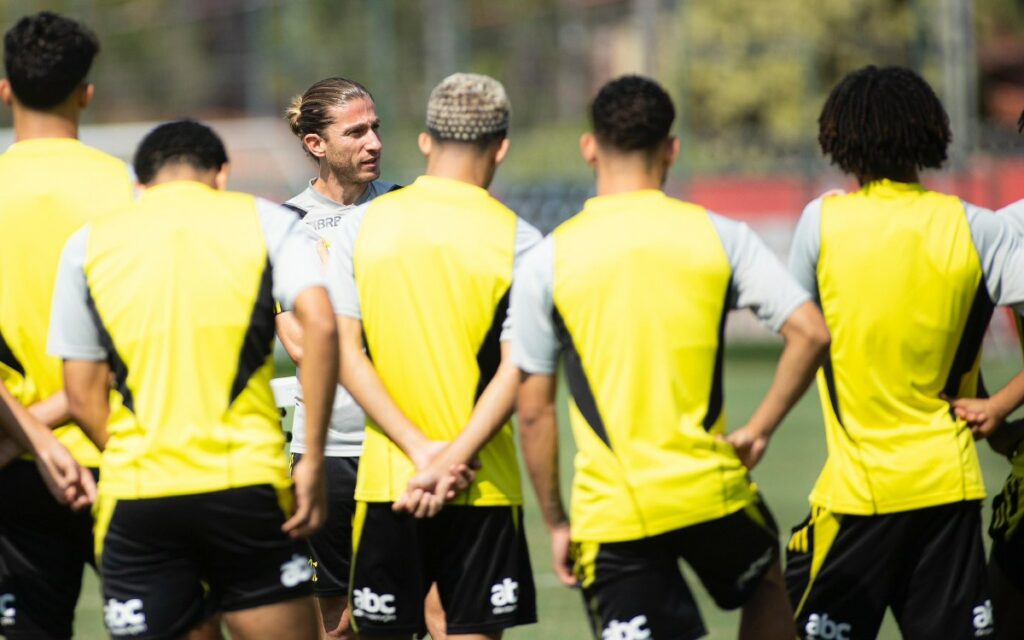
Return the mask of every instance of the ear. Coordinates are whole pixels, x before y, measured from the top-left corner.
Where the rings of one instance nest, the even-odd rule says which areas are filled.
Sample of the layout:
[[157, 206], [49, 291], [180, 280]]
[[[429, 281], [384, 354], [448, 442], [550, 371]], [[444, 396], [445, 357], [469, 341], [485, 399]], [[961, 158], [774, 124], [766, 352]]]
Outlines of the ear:
[[681, 147], [681, 143], [679, 138], [671, 135], [665, 147], [664, 159], [666, 170], [674, 164], [678, 157]]
[[319, 134], [313, 133], [308, 133], [303, 136], [302, 141], [305, 147], [314, 157], [321, 158], [326, 157], [326, 142]]
[[90, 83], [85, 83], [78, 89], [77, 100], [79, 108], [83, 109], [87, 108], [93, 99], [95, 88], [94, 84]]
[[500, 142], [495, 152], [494, 161], [496, 166], [501, 164], [507, 155], [510, 145], [510, 141], [508, 137], [504, 137]]
[[420, 151], [425, 157], [429, 158], [433, 150], [433, 138], [426, 132], [421, 132], [419, 135], [417, 140]]
[[581, 155], [587, 164], [592, 168], [596, 168], [598, 153], [598, 145], [595, 136], [588, 132], [581, 135], [579, 144]]
[[225, 191], [227, 188], [228, 177], [230, 172], [230, 163], [224, 163], [217, 172], [214, 178], [215, 188], [221, 191]]
[[9, 80], [4, 78], [0, 80], [0, 101], [9, 106], [11, 106], [13, 101], [13, 92]]

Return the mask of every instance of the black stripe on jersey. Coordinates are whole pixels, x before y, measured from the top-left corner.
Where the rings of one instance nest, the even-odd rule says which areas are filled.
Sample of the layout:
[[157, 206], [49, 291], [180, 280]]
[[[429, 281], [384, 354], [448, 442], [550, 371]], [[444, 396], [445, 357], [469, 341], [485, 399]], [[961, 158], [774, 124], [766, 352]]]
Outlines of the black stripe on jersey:
[[250, 378], [266, 361], [272, 352], [275, 323], [274, 316], [275, 304], [272, 291], [272, 267], [268, 257], [263, 271], [257, 296], [247, 330], [244, 337], [238, 363], [237, 372], [230, 391], [229, 404], [233, 403], [246, 387]]
[[831, 352], [827, 353], [823, 362], [822, 367], [830, 402], [834, 414], [840, 426], [844, 427], [842, 420], [838, 395], [835, 383], [833, 367], [831, 357]]
[[297, 206], [286, 202], [281, 204], [281, 206], [294, 212], [297, 214], [300, 220], [304, 218], [307, 214], [307, 210], [301, 208]]
[[2, 333], [0, 333], [0, 362], [24, 377], [25, 374], [24, 367], [13, 353], [3, 337]]
[[122, 403], [128, 410], [134, 412], [134, 404], [133, 395], [127, 384], [128, 370], [126, 364], [120, 356], [114, 344], [111, 336], [103, 323], [102, 319], [97, 310], [91, 291], [87, 288], [87, 307], [99, 332], [100, 345], [107, 353], [107, 362], [110, 367], [114, 377], [114, 389], [118, 391], [122, 397]]
[[611, 449], [610, 441], [602, 419], [596, 405], [596, 401], [582, 366], [580, 355], [574, 344], [571, 336], [558, 309], [553, 307], [553, 316], [556, 333], [563, 347], [565, 356], [564, 361], [569, 388], [578, 409], [598, 437]]
[[496, 373], [501, 361], [501, 351], [500, 338], [503, 324], [508, 312], [509, 300], [509, 291], [507, 290], [496, 306], [492, 323], [477, 354], [477, 361], [480, 374], [475, 396], [475, 400], [479, 400], [484, 390]]
[[982, 276], [968, 315], [962, 335], [954, 357], [944, 389], [944, 393], [950, 397], [956, 397], [960, 395], [960, 387], [963, 376], [971, 370], [978, 356], [982, 343], [983, 338], [994, 309], [994, 303], [991, 299]]
[[718, 339], [714, 372], [708, 403], [707, 412], [703, 421], [703, 426], [706, 431], [710, 431], [721, 414], [723, 406], [723, 376], [725, 333], [726, 321], [733, 293], [731, 279], [729, 284], [726, 288], [726, 295], [722, 310], [719, 324]]

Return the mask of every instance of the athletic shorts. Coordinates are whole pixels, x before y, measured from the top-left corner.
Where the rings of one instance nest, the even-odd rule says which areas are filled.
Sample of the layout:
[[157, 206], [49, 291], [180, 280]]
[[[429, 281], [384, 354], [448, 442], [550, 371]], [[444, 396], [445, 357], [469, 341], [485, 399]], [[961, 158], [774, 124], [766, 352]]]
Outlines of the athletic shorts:
[[889, 514], [869, 516], [839, 515], [815, 506], [806, 522], [795, 528], [787, 549], [786, 583], [795, 612], [797, 633], [801, 638], [814, 639], [856, 640], [876, 638], [886, 607], [891, 607], [904, 638], [957, 640], [993, 637], [994, 627], [981, 532], [981, 501], [967, 501]]
[[[325, 457], [324, 464], [326, 478], [328, 507], [326, 522], [323, 527], [308, 539], [312, 565], [314, 569], [313, 588], [314, 594], [319, 597], [347, 596], [352, 553], [352, 521], [355, 511], [354, 496], [359, 457]], [[301, 459], [301, 454], [294, 453], [293, 465]]]
[[719, 607], [732, 610], [745, 604], [779, 556], [778, 533], [774, 520], [762, 502], [758, 501], [728, 516], [636, 540], [609, 543], [577, 542], [573, 544], [574, 572], [582, 587], [584, 602], [595, 638], [651, 638], [675, 640], [689, 640], [702, 637], [706, 632], [698, 607], [679, 567], [680, 557], [689, 564]]
[[0, 469], [0, 634], [12, 639], [31, 638], [70, 638], [85, 565], [94, 565], [93, 554], [92, 519], [88, 509], [76, 513], [54, 499], [49, 492], [34, 462], [18, 459]]
[[192, 495], [130, 500], [101, 499], [97, 507], [97, 533], [106, 627], [113, 638], [178, 638], [216, 612], [248, 609], [311, 595], [312, 572], [303, 546], [280, 531], [292, 499], [290, 490], [276, 490], [267, 484]]
[[390, 503], [358, 502], [353, 530], [355, 544], [349, 600], [354, 630], [363, 635], [396, 635], [424, 632], [424, 600], [432, 583], [436, 583], [446, 616], [448, 634], [488, 633], [514, 626], [536, 622], [535, 592], [523, 525], [521, 507], [487, 507], [447, 506], [434, 518], [418, 520], [407, 514], [393, 512]]
[[1024, 518], [1024, 504], [1021, 500], [1024, 496], [1024, 478], [1011, 474], [1007, 479], [1002, 492], [993, 499], [993, 514], [989, 532], [993, 542], [991, 552], [991, 561], [997, 564], [1005, 577], [1019, 590], [1024, 592], [1024, 529], [1021, 525]]

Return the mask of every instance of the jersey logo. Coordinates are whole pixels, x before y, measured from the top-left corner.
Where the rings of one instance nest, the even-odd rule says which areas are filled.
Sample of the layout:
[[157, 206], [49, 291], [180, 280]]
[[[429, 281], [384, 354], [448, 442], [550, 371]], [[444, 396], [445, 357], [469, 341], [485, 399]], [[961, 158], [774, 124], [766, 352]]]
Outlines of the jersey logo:
[[850, 640], [851, 636], [852, 628], [849, 623], [840, 623], [833, 620], [826, 614], [811, 614], [805, 627], [808, 640]]
[[621, 622], [617, 620], [611, 620], [602, 632], [602, 640], [648, 640], [652, 637], [651, 632], [646, 626], [648, 620], [646, 615], [639, 615], [626, 622]]
[[492, 586], [490, 601], [493, 606], [493, 613], [498, 614], [511, 613], [517, 609], [518, 599], [517, 591], [519, 586], [517, 581], [515, 581], [510, 578], [504, 578], [503, 581]]
[[123, 602], [110, 598], [104, 606], [104, 611], [106, 626], [112, 636], [132, 635], [141, 633], [147, 630], [146, 618], [144, 613], [142, 600], [137, 598], [127, 600]]
[[10, 593], [4, 593], [0, 595], [0, 627], [12, 626], [15, 624], [16, 610], [14, 605], [15, 601], [15, 595]]
[[972, 622], [975, 630], [974, 637], [983, 637], [988, 636], [994, 633], [994, 622], [993, 609], [991, 600], [986, 600], [983, 604], [973, 608], [973, 618]]
[[280, 580], [283, 585], [288, 588], [294, 587], [302, 583], [310, 580], [313, 576], [314, 571], [310, 563], [308, 558], [297, 554], [293, 554], [292, 559], [282, 564], [280, 568], [281, 572]]
[[390, 622], [397, 619], [397, 609], [395, 605], [395, 596], [391, 594], [376, 594], [369, 587], [353, 590], [353, 615], [357, 617], [364, 617], [376, 622]]

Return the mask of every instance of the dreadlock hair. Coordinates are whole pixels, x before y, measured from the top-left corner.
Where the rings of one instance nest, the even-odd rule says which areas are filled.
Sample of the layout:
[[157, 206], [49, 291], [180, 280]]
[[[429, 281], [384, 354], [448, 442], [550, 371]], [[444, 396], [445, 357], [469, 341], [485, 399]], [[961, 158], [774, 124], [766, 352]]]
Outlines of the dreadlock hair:
[[1018, 132], [1020, 133], [1024, 133], [1024, 112], [1023, 110], [1018, 120]]
[[939, 168], [947, 158], [947, 149], [952, 137], [948, 117], [941, 103], [927, 82], [911, 70], [897, 66], [879, 68], [872, 65], [850, 73], [831, 91], [819, 117], [819, 143], [823, 153], [844, 171], [857, 177], [862, 183], [883, 178], [902, 179], [923, 168]]

